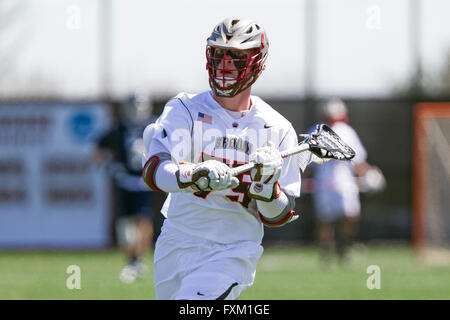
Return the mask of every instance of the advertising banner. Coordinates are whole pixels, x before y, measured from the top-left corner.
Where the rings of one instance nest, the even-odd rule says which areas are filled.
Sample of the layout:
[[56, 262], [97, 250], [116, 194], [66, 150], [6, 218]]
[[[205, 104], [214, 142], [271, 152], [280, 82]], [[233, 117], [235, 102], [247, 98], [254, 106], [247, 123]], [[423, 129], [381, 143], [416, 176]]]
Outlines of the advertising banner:
[[0, 248], [106, 248], [111, 242], [111, 200], [109, 180], [103, 170], [98, 170], [92, 160], [92, 155], [97, 137], [112, 125], [112, 117], [108, 105], [100, 103], [1, 103], [0, 108]]

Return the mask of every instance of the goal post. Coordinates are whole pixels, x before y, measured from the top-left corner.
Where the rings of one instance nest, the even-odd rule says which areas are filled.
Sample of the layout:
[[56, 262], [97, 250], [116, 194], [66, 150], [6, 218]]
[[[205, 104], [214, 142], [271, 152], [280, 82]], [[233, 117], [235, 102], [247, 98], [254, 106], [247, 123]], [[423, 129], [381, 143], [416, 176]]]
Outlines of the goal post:
[[415, 252], [421, 257], [426, 258], [444, 260], [450, 263], [450, 102], [437, 103], [420, 103], [415, 106], [413, 113], [413, 144], [412, 207], [413, 211], [412, 228], [412, 241]]

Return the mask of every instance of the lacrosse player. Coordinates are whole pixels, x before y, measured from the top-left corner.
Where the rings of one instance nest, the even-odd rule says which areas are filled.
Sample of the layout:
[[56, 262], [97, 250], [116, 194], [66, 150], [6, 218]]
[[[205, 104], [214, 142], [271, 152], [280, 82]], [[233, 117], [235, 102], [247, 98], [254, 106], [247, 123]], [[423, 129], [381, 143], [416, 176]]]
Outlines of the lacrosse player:
[[[168, 101], [156, 124], [147, 127], [143, 136], [146, 153], [143, 158], [143, 179], [152, 190], [169, 193], [161, 212], [166, 217], [155, 247], [154, 260], [154, 280], [157, 299], [236, 299], [255, 279], [256, 265], [262, 253], [263, 226], [280, 227], [294, 220], [297, 216], [294, 211], [295, 198], [300, 196], [300, 169], [308, 165], [307, 153], [282, 159], [279, 152], [297, 145], [297, 135], [290, 122], [261, 99], [251, 94], [251, 87], [264, 70], [269, 48], [268, 37], [263, 27], [254, 21], [235, 18], [228, 18], [216, 25], [207, 40], [206, 53], [206, 66], [209, 76], [210, 91], [194, 94], [181, 93]], [[230, 169], [250, 161], [257, 163], [257, 167], [234, 178]]]
[[[341, 263], [348, 262], [347, 250], [350, 242], [355, 236], [361, 208], [359, 193], [363, 184], [366, 191], [379, 191], [384, 188], [385, 182], [384, 177], [379, 169], [367, 163], [367, 153], [357, 133], [349, 124], [347, 108], [343, 101], [339, 99], [331, 99], [322, 105], [320, 111], [322, 119], [327, 124], [354, 150], [356, 155], [351, 162], [335, 161], [329, 161], [319, 166], [312, 166], [314, 182], [313, 200], [318, 222], [318, 238], [321, 251], [321, 260], [324, 266], [328, 266], [333, 248], [335, 249]], [[355, 176], [364, 177], [358, 181]]]
[[143, 276], [147, 268], [145, 261], [145, 255], [151, 250], [153, 243], [153, 218], [154, 214], [153, 201], [153, 195], [142, 181], [141, 171], [142, 167], [141, 158], [143, 147], [142, 133], [151, 118], [152, 106], [139, 94], [133, 94], [115, 106], [116, 125], [109, 131], [99, 138], [94, 154], [95, 162], [103, 165], [114, 180], [118, 215], [115, 222], [119, 243], [125, 249], [127, 262], [119, 274], [119, 278], [122, 282], [131, 283]]

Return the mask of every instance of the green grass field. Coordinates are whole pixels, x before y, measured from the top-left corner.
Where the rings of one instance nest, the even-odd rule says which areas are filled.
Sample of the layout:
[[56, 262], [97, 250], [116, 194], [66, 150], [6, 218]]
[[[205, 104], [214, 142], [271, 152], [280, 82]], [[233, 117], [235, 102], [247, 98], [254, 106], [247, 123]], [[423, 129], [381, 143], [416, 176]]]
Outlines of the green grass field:
[[[352, 264], [344, 268], [334, 262], [328, 269], [321, 268], [318, 262], [318, 250], [313, 247], [267, 247], [258, 265], [255, 283], [241, 295], [240, 299], [258, 300], [349, 299], [450, 299], [450, 266], [428, 266], [415, 258], [411, 249], [405, 246], [360, 246], [351, 250]], [[155, 299], [151, 265], [152, 255], [146, 257], [151, 268], [144, 278], [132, 284], [123, 284], [118, 279], [118, 274], [124, 262], [124, 256], [118, 249], [98, 252], [52, 252], [30, 251], [26, 252], [4, 251], [0, 252], [0, 299]], [[81, 270], [81, 289], [70, 290], [66, 288], [66, 281], [69, 276], [65, 271], [69, 265], [78, 265]], [[381, 288], [369, 290], [366, 285], [366, 281], [371, 275], [366, 272], [369, 265], [378, 265], [381, 272]]]

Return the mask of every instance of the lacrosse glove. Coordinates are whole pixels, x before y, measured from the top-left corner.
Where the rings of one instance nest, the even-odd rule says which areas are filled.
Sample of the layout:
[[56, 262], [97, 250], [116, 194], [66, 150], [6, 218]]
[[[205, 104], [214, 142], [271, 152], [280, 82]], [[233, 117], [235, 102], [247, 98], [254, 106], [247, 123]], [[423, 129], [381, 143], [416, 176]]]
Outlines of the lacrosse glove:
[[230, 168], [222, 162], [215, 160], [208, 160], [199, 164], [185, 163], [179, 164], [176, 174], [178, 184], [181, 189], [191, 187], [197, 191], [210, 191], [223, 190], [229, 188], [236, 188], [239, 184], [239, 180], [231, 175]]
[[251, 198], [268, 202], [278, 198], [281, 192], [278, 180], [280, 176], [282, 168], [282, 163], [283, 161], [281, 155], [270, 140], [264, 147], [258, 149], [249, 156], [249, 161], [256, 163], [256, 167], [251, 170], [251, 174], [252, 182], [249, 189], [248, 194]]

